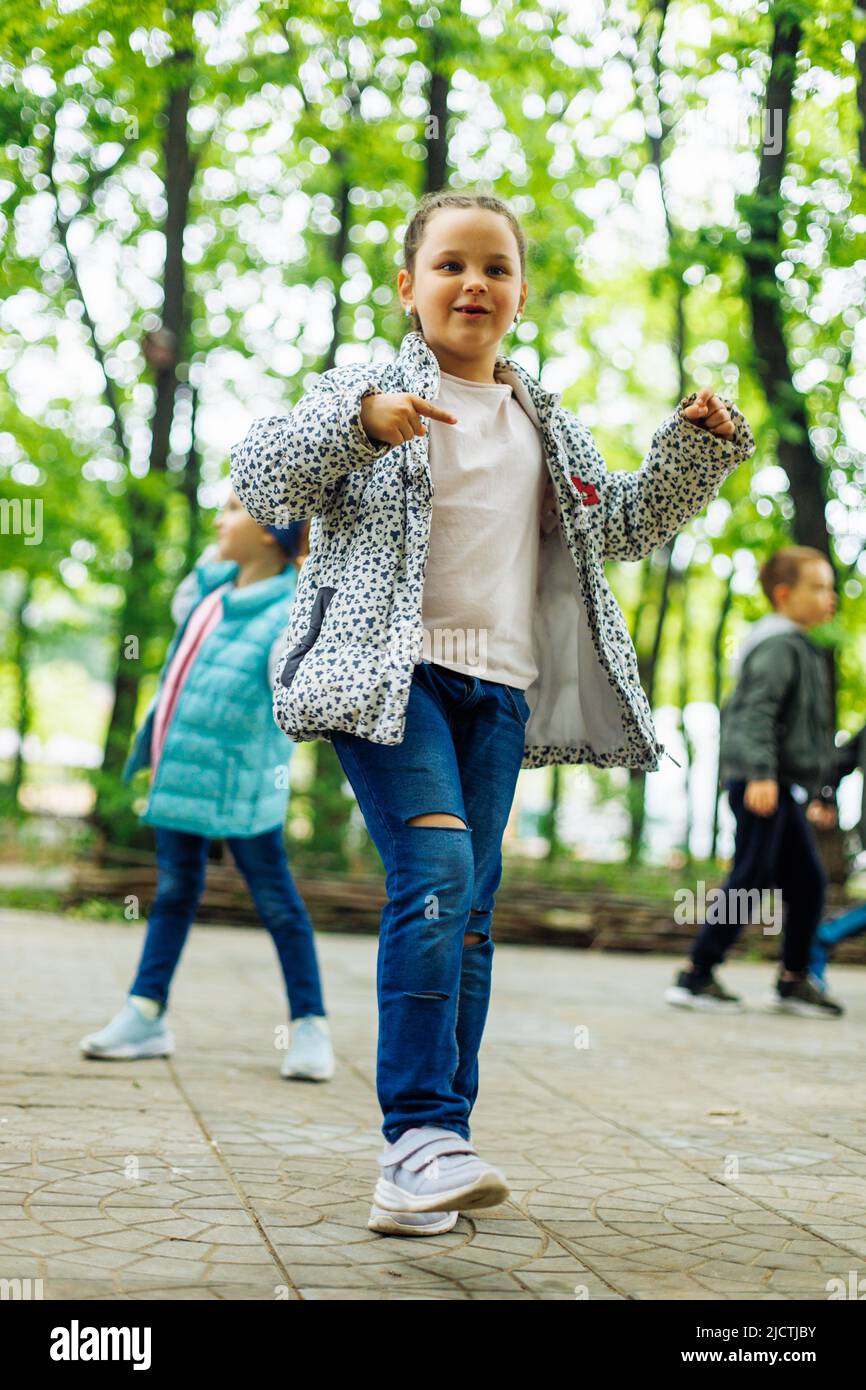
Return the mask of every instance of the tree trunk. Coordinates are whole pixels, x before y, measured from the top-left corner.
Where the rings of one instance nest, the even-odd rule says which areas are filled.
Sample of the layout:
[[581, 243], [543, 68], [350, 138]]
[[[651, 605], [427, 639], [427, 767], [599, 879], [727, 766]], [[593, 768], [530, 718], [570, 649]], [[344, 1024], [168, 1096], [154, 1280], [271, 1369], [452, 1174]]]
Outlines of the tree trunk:
[[[663, 174], [664, 139], [662, 88], [661, 44], [668, 12], [668, 0], [656, 0], [651, 10], [659, 16], [651, 58], [654, 80], [654, 95], [657, 109], [646, 123], [650, 163], [655, 167], [666, 230], [669, 257], [676, 243], [677, 233], [670, 215]], [[671, 576], [674, 539], [666, 547], [666, 565], [651, 654], [647, 661], [641, 662], [638, 629], [634, 633], [640, 676], [652, 710], [657, 660], [661, 644], [664, 621], [668, 610], [668, 595]], [[645, 821], [646, 774], [641, 770], [631, 770], [628, 795], [630, 816], [629, 860], [632, 864], [640, 859]], [[685, 396], [684, 346], [685, 324], [683, 286], [679, 274], [673, 273], [670, 278], [674, 304], [674, 326], [672, 346], [678, 373], [678, 400]], [[642, 616], [645, 590], [642, 590], [638, 611], [638, 623]], [[644, 578], [646, 582], [652, 571], [648, 560]], [[653, 132], [653, 120], [658, 120], [658, 133]]]
[[[319, 739], [313, 742], [311, 752], [313, 771], [309, 801], [311, 828], [311, 841], [317, 857], [337, 869], [344, 870], [348, 867], [348, 850], [347, 835], [353, 802], [343, 791], [345, 776], [330, 740]], [[333, 162], [341, 174], [335, 195], [338, 224], [331, 247], [335, 286], [331, 340], [319, 370], [323, 372], [334, 367], [338, 348], [342, 339], [340, 324], [341, 304], [340, 288], [343, 282], [343, 262], [348, 249], [352, 215], [350, 196], [353, 181], [346, 169], [345, 148], [337, 147], [331, 151]], [[350, 96], [351, 116], [357, 116], [358, 91], [353, 86]]]
[[[713, 667], [713, 697], [716, 708], [720, 711], [723, 679], [723, 648], [724, 632], [733, 601], [733, 589], [729, 579], [724, 595], [713, 639], [712, 649]], [[714, 801], [710, 858], [715, 860], [717, 852], [719, 806], [721, 790], [719, 779], [719, 759], [717, 754]]]
[[[778, 121], [778, 141], [763, 139], [758, 184], [754, 195], [741, 201], [752, 237], [744, 246], [745, 293], [751, 308], [756, 370], [773, 413], [778, 436], [777, 457], [789, 480], [794, 509], [793, 530], [796, 543], [818, 549], [833, 563], [826, 517], [826, 501], [823, 470], [810, 445], [805, 399], [795, 388], [785, 339], [782, 301], [774, 270], [781, 259], [783, 200], [780, 187], [784, 172], [797, 57], [802, 34], [795, 9], [776, 9], [765, 105]], [[831, 881], [843, 883], [847, 872], [842, 836], [838, 829], [819, 832], [819, 844]], [[834, 650], [826, 648], [827, 669], [835, 717], [837, 681]]]
[[745, 294], [751, 308], [756, 370], [775, 418], [778, 435], [778, 461], [788, 477], [795, 510], [793, 529], [797, 544], [812, 546], [831, 557], [825, 514], [825, 500], [822, 469], [811, 448], [804, 397], [794, 388], [784, 333], [781, 293], [774, 271], [781, 258], [782, 179], [785, 167], [793, 85], [801, 32], [793, 11], [777, 10], [771, 50], [771, 67], [765, 97], [765, 109], [774, 113], [780, 138], [775, 141], [762, 140], [759, 180], [755, 194], [741, 201], [752, 237], [744, 246]]
[[439, 68], [443, 47], [443, 38], [434, 26], [430, 33], [430, 74], [428, 88], [429, 106], [425, 192], [436, 192], [445, 187], [447, 181], [448, 123], [447, 97], [449, 89], [449, 78]]
[[[636, 642], [639, 673], [651, 710], [653, 703], [657, 666], [664, 624], [668, 611], [671, 574], [672, 542], [663, 548], [666, 562], [661, 582], [661, 590], [651, 650], [648, 657], [643, 657]], [[640, 769], [630, 769], [628, 796], [631, 825], [629, 839], [629, 861], [632, 865], [640, 860], [642, 849], [645, 820], [645, 794], [646, 772]]]
[[184, 573], [189, 573], [199, 557], [201, 549], [201, 514], [198, 497], [198, 489], [200, 478], [200, 457], [198, 452], [196, 436], [198, 401], [198, 389], [190, 383], [188, 387], [190, 403], [190, 440], [185, 467], [182, 478], [182, 488], [187, 501], [187, 517], [188, 527], [186, 547]]
[[[156, 369], [156, 397], [151, 429], [151, 444], [148, 474], [142, 481], [129, 476], [126, 509], [131, 564], [127, 573], [123, 608], [119, 622], [119, 649], [114, 702], [108, 731], [96, 810], [97, 823], [109, 830], [117, 814], [116, 795], [134, 724], [141, 672], [140, 655], [147, 637], [154, 627], [156, 560], [165, 508], [164, 490], [154, 487], [155, 479], [166, 470], [177, 383], [176, 365], [183, 352], [186, 325], [183, 237], [188, 215], [189, 196], [195, 169], [189, 145], [188, 118], [190, 90], [189, 82], [171, 89], [167, 101], [164, 151], [166, 199], [164, 292], [162, 327], [173, 335], [174, 349], [172, 360]], [[187, 65], [192, 55], [181, 50], [174, 61]]]

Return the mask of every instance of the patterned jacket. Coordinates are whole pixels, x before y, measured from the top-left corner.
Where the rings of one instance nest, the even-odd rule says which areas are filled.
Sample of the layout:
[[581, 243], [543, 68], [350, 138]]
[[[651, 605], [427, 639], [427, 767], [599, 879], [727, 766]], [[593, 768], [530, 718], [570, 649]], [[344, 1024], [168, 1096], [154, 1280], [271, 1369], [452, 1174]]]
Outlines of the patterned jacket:
[[[334, 367], [316, 380], [287, 416], [259, 418], [231, 453], [231, 479], [237, 495], [259, 524], [282, 524], [311, 515], [310, 552], [300, 574], [285, 653], [273, 689], [277, 724], [295, 741], [314, 740], [338, 729], [383, 745], [402, 742], [413, 668], [423, 657], [422, 597], [432, 513], [432, 486], [426, 433], [396, 446], [371, 442], [360, 423], [361, 401], [372, 392], [411, 392], [435, 403], [440, 389], [439, 363], [420, 332], [408, 332], [394, 361]], [[608, 472], [588, 429], [516, 361], [498, 356], [493, 377], [512, 385], [519, 401], [540, 431], [546, 463], [554, 486], [559, 525], [541, 538], [533, 640], [538, 676], [524, 693], [530, 710], [525, 729], [524, 769], [565, 762], [655, 770], [665, 747], [658, 742], [627, 624], [605, 577], [607, 559], [637, 561], [670, 538], [712, 499], [729, 473], [754, 452], [754, 440], [744, 416], [726, 400], [736, 433], [727, 441], [686, 420], [681, 411], [696, 398], [694, 392], [657, 428], [640, 470]]]

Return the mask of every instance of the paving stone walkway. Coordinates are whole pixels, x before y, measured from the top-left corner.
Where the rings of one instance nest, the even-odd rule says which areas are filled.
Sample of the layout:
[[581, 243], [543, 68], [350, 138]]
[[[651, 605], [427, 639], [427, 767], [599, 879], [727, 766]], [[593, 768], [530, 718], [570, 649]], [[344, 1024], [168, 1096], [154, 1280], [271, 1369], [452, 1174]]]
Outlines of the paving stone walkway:
[[141, 928], [6, 910], [0, 916], [4, 1008], [0, 1036], [0, 1279], [42, 1279], [44, 1299], [756, 1300], [827, 1300], [829, 1280], [866, 1277], [866, 972], [853, 967], [832, 970], [832, 984], [849, 1009], [842, 1021], [802, 1020], [760, 1012], [772, 967], [734, 962], [722, 977], [756, 1007], [742, 1016], [709, 1017], [672, 1010], [660, 999], [677, 963], [670, 959], [500, 945], [495, 956], [493, 1002], [481, 1055], [481, 1091], [473, 1117], [473, 1141], [510, 1179], [512, 1199], [498, 1208], [465, 1215], [447, 1235], [420, 1240], [376, 1235], [366, 1228], [381, 1136], [375, 1090], [375, 939], [327, 934], [317, 938], [339, 1069], [330, 1084], [283, 1081], [273, 1036], [286, 1017], [273, 948], [264, 931], [195, 927], [176, 979], [170, 1017], [179, 1048], [172, 1061], [105, 1063], [80, 1058], [78, 1039], [107, 1020], [123, 1000], [140, 948]]

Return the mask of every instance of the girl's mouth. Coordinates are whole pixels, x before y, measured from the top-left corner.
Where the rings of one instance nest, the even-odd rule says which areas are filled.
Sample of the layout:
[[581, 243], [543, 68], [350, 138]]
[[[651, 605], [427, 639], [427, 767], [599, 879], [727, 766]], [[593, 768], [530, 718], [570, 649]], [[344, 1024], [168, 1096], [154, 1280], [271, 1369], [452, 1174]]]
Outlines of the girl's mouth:
[[486, 316], [488, 311], [480, 308], [461, 307], [455, 311], [469, 317], [479, 317]]

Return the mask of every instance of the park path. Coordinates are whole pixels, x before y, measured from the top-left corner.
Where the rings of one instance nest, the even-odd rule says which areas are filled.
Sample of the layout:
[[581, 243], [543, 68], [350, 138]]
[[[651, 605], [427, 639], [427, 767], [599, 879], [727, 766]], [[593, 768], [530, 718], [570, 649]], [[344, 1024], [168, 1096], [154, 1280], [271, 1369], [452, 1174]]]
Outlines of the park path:
[[851, 966], [830, 972], [848, 1012], [841, 1021], [801, 1020], [760, 1012], [772, 967], [735, 962], [722, 978], [756, 1006], [743, 1016], [709, 1017], [672, 1010], [660, 999], [676, 964], [672, 959], [502, 945], [495, 952], [494, 997], [481, 1056], [481, 1091], [472, 1121], [474, 1142], [510, 1179], [512, 1198], [500, 1207], [463, 1216], [448, 1235], [421, 1239], [378, 1236], [365, 1228], [382, 1139], [375, 1093], [375, 939], [322, 933], [317, 939], [339, 1070], [327, 1084], [282, 1081], [274, 1036], [286, 1015], [272, 945], [264, 931], [195, 927], [175, 982], [171, 1021], [179, 1049], [172, 1061], [105, 1063], [81, 1059], [77, 1041], [119, 1008], [137, 960], [142, 928], [6, 910], [0, 916], [4, 1008], [0, 1044], [0, 1279], [41, 1280], [45, 1299], [467, 1299], [566, 1300], [683, 1299], [826, 1300], [831, 1279], [866, 1281], [866, 1108], [863, 1103], [866, 972]]

